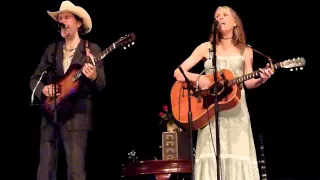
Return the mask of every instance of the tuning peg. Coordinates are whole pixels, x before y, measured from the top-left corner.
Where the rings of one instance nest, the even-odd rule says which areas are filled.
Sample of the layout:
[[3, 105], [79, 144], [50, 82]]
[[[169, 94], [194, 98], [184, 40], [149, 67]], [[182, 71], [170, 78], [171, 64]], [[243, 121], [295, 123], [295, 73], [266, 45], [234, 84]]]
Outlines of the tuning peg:
[[131, 44], [134, 45], [136, 43], [132, 42]]
[[125, 49], [126, 51], [126, 47], [122, 47]]
[[303, 67], [300, 67], [300, 70], [303, 70]]
[[292, 67], [290, 70], [291, 71], [293, 71]]

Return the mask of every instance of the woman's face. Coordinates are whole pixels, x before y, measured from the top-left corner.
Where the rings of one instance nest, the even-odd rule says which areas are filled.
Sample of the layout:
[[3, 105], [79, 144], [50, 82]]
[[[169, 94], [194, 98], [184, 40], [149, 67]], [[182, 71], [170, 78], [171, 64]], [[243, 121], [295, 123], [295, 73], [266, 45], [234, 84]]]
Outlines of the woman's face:
[[229, 8], [227, 8], [221, 7], [217, 9], [215, 13], [215, 19], [219, 22], [218, 27], [219, 31], [222, 33], [233, 31], [233, 29], [236, 25], [236, 22], [234, 16], [233, 17], [232, 13]]

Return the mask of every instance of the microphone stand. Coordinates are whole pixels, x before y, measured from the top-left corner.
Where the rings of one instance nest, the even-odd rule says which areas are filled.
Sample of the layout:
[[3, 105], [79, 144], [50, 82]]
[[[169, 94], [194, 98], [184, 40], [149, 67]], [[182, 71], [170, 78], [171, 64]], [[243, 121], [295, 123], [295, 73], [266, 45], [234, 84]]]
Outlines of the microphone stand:
[[56, 135], [55, 151], [54, 160], [54, 167], [52, 175], [52, 179], [55, 180], [57, 179], [57, 173], [58, 149], [58, 145], [59, 133], [57, 121], [57, 115], [56, 98], [56, 91], [57, 87], [56, 82], [56, 59], [58, 40], [55, 45], [55, 51], [53, 57], [54, 57], [53, 59], [51, 77], [53, 81], [54, 90], [53, 91], [53, 119], [54, 131], [54, 135]]
[[[41, 74], [39, 80], [38, 80], [36, 85], [32, 91], [31, 99], [31, 103], [30, 106], [40, 105], [41, 107], [44, 106], [40, 103], [41, 104], [35, 104], [33, 103], [34, 99], [34, 95], [36, 90], [44, 75], [45, 74], [49, 74], [49, 79], [52, 83], [54, 87], [53, 92], [53, 96], [54, 102], [52, 107], [53, 113], [53, 118], [54, 132], [53, 132], [56, 136], [55, 150], [54, 159], [54, 163], [52, 172], [51, 177], [52, 180], [56, 180], [57, 178], [57, 172], [58, 148], [58, 140], [59, 136], [58, 132], [58, 123], [57, 125], [58, 119], [57, 120], [56, 99], [57, 98], [56, 93], [57, 88], [56, 81], [57, 77], [56, 70], [56, 61], [57, 47], [59, 42], [59, 38], [57, 36], [56, 40], [55, 47], [53, 55], [53, 60], [49, 67], [44, 71]], [[55, 21], [54, 28], [58, 28], [59, 33], [60, 32], [60, 28], [65, 26], [63, 24]]]
[[179, 67], [178, 67], [180, 71], [183, 75], [187, 84], [187, 86], [188, 87], [184, 88], [188, 90], [188, 113], [189, 133], [190, 153], [191, 169], [191, 180], [194, 180], [194, 163], [193, 148], [193, 144], [192, 127], [192, 119], [191, 102], [191, 89], [193, 92], [193, 94], [197, 94], [192, 86], [191, 82], [189, 81], [180, 65]]
[[[53, 90], [53, 104], [52, 108], [53, 114], [53, 121], [54, 131], [53, 133], [56, 137], [55, 146], [54, 161], [53, 168], [51, 176], [52, 179], [55, 180], [57, 179], [57, 172], [58, 158], [58, 154], [59, 136], [59, 131], [57, 115], [57, 106], [56, 101], [57, 95], [56, 97], [57, 83], [56, 85], [57, 75], [56, 62], [57, 48], [59, 41], [58, 35], [57, 34], [56, 41], [53, 56], [53, 60], [51, 64], [49, 75], [52, 83], [54, 87]], [[60, 28], [65, 26], [61, 26], [62, 23], [56, 22], [58, 24], [55, 24], [55, 28], [58, 28], [58, 32], [60, 32]]]
[[212, 48], [210, 51], [213, 55], [212, 60], [213, 71], [214, 81], [214, 87], [215, 105], [214, 112], [215, 110], [215, 119], [216, 129], [215, 127], [216, 133], [216, 155], [217, 173], [217, 180], [220, 180], [220, 137], [219, 118], [218, 95], [218, 91], [217, 87], [218, 83], [217, 77], [217, 73], [216, 50], [216, 44], [217, 28], [218, 22], [216, 21], [214, 21], [213, 36], [213, 38], [211, 42]]

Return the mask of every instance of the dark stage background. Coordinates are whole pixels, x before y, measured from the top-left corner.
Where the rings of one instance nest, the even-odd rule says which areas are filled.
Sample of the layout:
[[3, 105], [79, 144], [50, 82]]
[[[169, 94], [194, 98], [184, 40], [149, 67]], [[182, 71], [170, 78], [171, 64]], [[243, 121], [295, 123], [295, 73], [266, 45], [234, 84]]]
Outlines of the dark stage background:
[[[87, 162], [88, 179], [120, 179], [121, 173], [121, 165], [127, 161], [127, 153], [135, 149], [140, 160], [152, 159], [155, 155], [161, 159], [161, 133], [164, 129], [159, 126], [159, 114], [164, 104], [170, 105], [170, 89], [174, 82], [173, 71], [182, 61], [188, 57], [196, 46], [207, 40], [211, 26], [213, 14], [218, 5], [229, 5], [237, 11], [242, 19], [247, 37], [247, 43], [278, 61], [301, 57], [306, 59], [307, 65], [303, 71], [279, 71], [264, 85], [256, 89], [247, 91], [247, 99], [250, 112], [253, 132], [256, 139], [260, 135], [265, 135], [265, 151], [268, 175], [270, 179], [280, 178], [319, 177], [319, 165], [312, 164], [319, 162], [319, 152], [318, 141], [319, 133], [317, 123], [317, 109], [307, 102], [318, 102], [313, 98], [308, 98], [311, 92], [309, 87], [305, 87], [312, 72], [319, 64], [317, 59], [311, 57], [309, 45], [314, 42], [310, 30], [301, 26], [311, 21], [312, 13], [307, 11], [311, 5], [302, 1], [294, 3], [282, 5], [276, 2], [266, 1], [257, 1], [253, 3], [244, 1], [202, 2], [197, 5], [189, 3], [159, 2], [149, 1], [145, 3], [131, 1], [125, 2], [121, 1], [115, 2], [92, 0], [88, 1], [79, 0], [72, 2], [87, 9], [93, 21], [93, 30], [85, 38], [97, 43], [104, 49], [127, 33], [134, 32], [137, 37], [136, 45], [126, 50], [119, 49], [113, 52], [104, 59], [105, 71], [108, 83], [106, 89], [96, 100], [94, 130], [90, 136]], [[48, 0], [39, 2], [36, 6], [28, 5], [28, 12], [29, 25], [37, 28], [30, 28], [23, 32], [23, 40], [27, 40], [21, 53], [28, 56], [27, 60], [21, 62], [20, 81], [20, 93], [23, 97], [23, 111], [14, 116], [20, 115], [19, 120], [19, 127], [27, 132], [18, 140], [28, 145], [23, 145], [24, 151], [17, 154], [22, 157], [15, 169], [25, 172], [24, 179], [35, 179], [38, 162], [38, 154], [40, 118], [38, 107], [29, 107], [31, 92], [29, 88], [29, 78], [34, 71], [47, 45], [53, 42], [56, 34], [53, 28], [53, 22], [45, 10], [58, 10], [60, 5], [61, 1]], [[267, 60], [255, 53], [254, 58], [254, 69], [265, 66]], [[65, 165], [63, 155], [59, 160], [59, 173], [63, 174]], [[202, 69], [203, 64], [200, 64], [192, 70], [199, 73]]]

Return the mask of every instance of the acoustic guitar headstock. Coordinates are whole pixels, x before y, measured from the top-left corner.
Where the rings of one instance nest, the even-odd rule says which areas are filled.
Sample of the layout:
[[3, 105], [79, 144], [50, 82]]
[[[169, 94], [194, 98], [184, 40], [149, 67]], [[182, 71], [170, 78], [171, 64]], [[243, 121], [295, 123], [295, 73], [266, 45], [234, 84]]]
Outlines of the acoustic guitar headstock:
[[119, 47], [121, 47], [125, 49], [128, 47], [129, 47], [135, 44], [136, 37], [134, 33], [132, 32], [130, 33], [125, 35], [115, 42], [115, 46], [118, 48]]
[[282, 62], [281, 63], [281, 68], [291, 69], [290, 70], [290, 71], [294, 71], [294, 70], [298, 71], [299, 70], [303, 70], [304, 65], [305, 67], [306, 62], [304, 58], [303, 57], [299, 57], [297, 58], [289, 59]]

